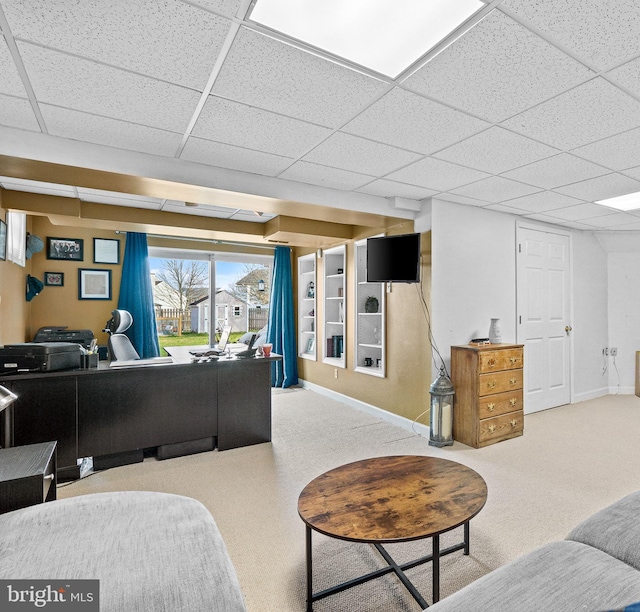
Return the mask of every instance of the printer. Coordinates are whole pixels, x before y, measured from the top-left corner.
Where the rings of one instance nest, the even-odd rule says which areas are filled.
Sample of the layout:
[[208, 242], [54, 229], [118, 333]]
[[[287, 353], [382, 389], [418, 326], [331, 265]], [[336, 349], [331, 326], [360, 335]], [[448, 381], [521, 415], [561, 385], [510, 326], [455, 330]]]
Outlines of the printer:
[[88, 350], [94, 337], [93, 331], [88, 329], [80, 330], [68, 330], [66, 326], [49, 326], [45, 327], [41, 327], [36, 333], [32, 341], [37, 343], [64, 342], [78, 343]]
[[64, 342], [30, 342], [0, 346], [0, 373], [21, 372], [49, 372], [68, 369], [81, 368], [83, 349], [79, 344]]

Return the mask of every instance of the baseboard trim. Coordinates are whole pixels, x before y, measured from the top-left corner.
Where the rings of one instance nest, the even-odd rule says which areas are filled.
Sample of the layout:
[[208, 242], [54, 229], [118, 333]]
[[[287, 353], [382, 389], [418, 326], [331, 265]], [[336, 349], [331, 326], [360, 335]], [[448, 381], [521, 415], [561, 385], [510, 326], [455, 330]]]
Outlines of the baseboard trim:
[[345, 404], [352, 408], [376, 417], [413, 433], [418, 433], [429, 440], [430, 434], [430, 426], [415, 422], [405, 417], [391, 413], [386, 410], [380, 408], [362, 401], [299, 378], [300, 386]]

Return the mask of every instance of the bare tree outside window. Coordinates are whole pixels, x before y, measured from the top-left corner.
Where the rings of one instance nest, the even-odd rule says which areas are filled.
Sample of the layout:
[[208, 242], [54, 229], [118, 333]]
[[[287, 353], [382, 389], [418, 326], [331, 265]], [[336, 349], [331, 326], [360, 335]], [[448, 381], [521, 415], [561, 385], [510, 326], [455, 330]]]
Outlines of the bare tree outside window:
[[178, 310], [184, 316], [190, 304], [199, 299], [208, 295], [208, 263], [200, 261], [176, 259], [168, 259], [163, 261], [163, 266], [156, 275], [156, 295], [173, 308]]

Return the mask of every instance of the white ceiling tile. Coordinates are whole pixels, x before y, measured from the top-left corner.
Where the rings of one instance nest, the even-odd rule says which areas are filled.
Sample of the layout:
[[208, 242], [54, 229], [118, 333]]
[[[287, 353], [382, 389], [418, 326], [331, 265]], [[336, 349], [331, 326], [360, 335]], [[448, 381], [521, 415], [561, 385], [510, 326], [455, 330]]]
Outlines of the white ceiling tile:
[[638, 180], [640, 180], [640, 166], [635, 167], [627, 169], [622, 173], [624, 174]]
[[135, 0], [82, 0], [41, 0], [37, 2], [10, 0], [6, 5], [5, 12], [14, 36], [20, 39], [37, 42], [50, 47], [175, 83], [202, 90], [210, 76], [213, 60], [220, 51], [231, 24], [229, 20], [176, 0]]
[[279, 175], [279, 178], [287, 179], [300, 182], [304, 182], [315, 185], [344, 190], [355, 190], [372, 181], [374, 177], [339, 169], [319, 165], [303, 161], [298, 161]]
[[378, 179], [358, 189], [359, 192], [384, 197], [400, 197], [420, 200], [430, 196], [435, 195], [437, 191], [414, 185], [401, 183], [395, 181], [384, 179]]
[[298, 157], [308, 151], [332, 133], [330, 129], [246, 105], [213, 96], [209, 96], [192, 132], [194, 136], [233, 145], [290, 157]]
[[245, 28], [241, 28], [237, 35], [213, 88], [212, 93], [261, 108], [330, 127], [339, 127], [358, 111], [387, 89], [388, 85], [381, 81], [325, 60], [317, 56]]
[[30, 103], [28, 100], [0, 94], [0, 125], [4, 125], [8, 127], [13, 127], [33, 131], [41, 131]]
[[544, 191], [505, 201], [503, 204], [521, 212], [541, 213], [569, 206], [573, 206], [582, 203], [581, 200], [551, 191]]
[[602, 78], [596, 78], [514, 117], [501, 124], [534, 139], [562, 149], [572, 149], [633, 128], [640, 126], [640, 102], [620, 90]]
[[422, 186], [439, 191], [445, 191], [491, 176], [486, 173], [431, 157], [418, 161], [387, 176], [389, 179]]
[[498, 127], [493, 127], [435, 154], [435, 157], [490, 173], [501, 173], [533, 162], [557, 153], [557, 150], [540, 143]]
[[64, 197], [75, 197], [75, 192], [72, 186], [63, 185], [39, 181], [33, 181], [10, 177], [0, 177], [0, 186], [8, 190], [29, 192], [48, 195], [52, 195]]
[[178, 149], [181, 142], [181, 134], [166, 131], [72, 110], [41, 104], [40, 107], [47, 129], [50, 134], [72, 139], [125, 149], [153, 154], [173, 157]]
[[104, 116], [179, 132], [183, 132], [186, 128], [200, 97], [198, 93], [194, 91], [50, 50], [19, 42], [19, 48], [38, 101]]
[[189, 4], [194, 4], [230, 18], [234, 17], [237, 13], [242, 3], [242, 0], [191, 0]]
[[609, 72], [607, 76], [615, 80], [615, 82], [629, 90], [636, 95], [640, 95], [640, 57]]
[[244, 171], [251, 173], [269, 176], [275, 176], [286, 168], [292, 163], [292, 159], [215, 142], [193, 137], [190, 137], [187, 142], [181, 155], [182, 159], [219, 167]]
[[593, 231], [594, 227], [578, 221], [563, 220], [543, 214], [535, 213], [537, 214], [529, 214], [524, 216], [525, 219], [530, 219], [564, 227], [568, 227], [585, 231]]
[[403, 83], [406, 87], [435, 99], [443, 101], [491, 121], [501, 121], [594, 76], [593, 72], [520, 25], [499, 11], [492, 11], [487, 17], [426, 64]]
[[635, 166], [640, 165], [640, 128], [636, 128], [628, 131], [572, 150], [572, 154], [576, 155], [615, 170], [623, 170]]
[[155, 210], [159, 210], [162, 204], [163, 200], [159, 198], [148, 197], [131, 194], [86, 188], [78, 188], [78, 197], [82, 200], [88, 202], [143, 208], [147, 208]]
[[562, 187], [558, 187], [557, 191], [567, 195], [585, 200], [592, 201], [610, 198], [640, 191], [640, 182], [621, 174], [612, 173], [606, 175]]
[[600, 70], [605, 69], [640, 53], [640, 39], [638, 35], [640, 28], [640, 14], [636, 0], [544, 0], [529, 1], [521, 0], [505, 0], [502, 5], [538, 28], [546, 35], [564, 46]]
[[6, 46], [4, 37], [0, 33], [0, 74], [2, 77], [0, 80], [0, 94], [6, 94], [14, 96], [26, 98], [27, 94], [15, 64], [7, 46]]
[[489, 127], [487, 123], [458, 111], [399, 88], [395, 88], [343, 127], [342, 131], [366, 137], [399, 147], [427, 154], [434, 152], [455, 142]]
[[489, 203], [486, 201], [480, 200], [449, 192], [436, 196], [438, 200], [454, 203], [478, 207], [487, 207]]
[[600, 166], [566, 153], [557, 155], [502, 174], [508, 178], [520, 181], [546, 189], [551, 189], [586, 179], [603, 175], [608, 173], [607, 169]]
[[265, 214], [261, 216], [256, 215], [253, 211], [239, 210], [235, 210], [231, 216], [231, 219], [249, 222], [258, 223], [266, 223], [270, 219], [274, 217], [274, 215], [269, 215]]
[[574, 206], [565, 207], [548, 212], [547, 215], [558, 219], [563, 219], [576, 221], [595, 218], [617, 213], [612, 209], [592, 203], [585, 203]]
[[419, 154], [413, 153], [383, 144], [340, 132], [336, 132], [310, 152], [303, 157], [304, 161], [310, 162], [379, 177], [395, 170], [420, 158]]
[[610, 229], [620, 228], [622, 226], [628, 227], [630, 225], [636, 225], [640, 228], [640, 220], [632, 215], [622, 212], [617, 212], [613, 214], [584, 220], [583, 223], [597, 227], [601, 229], [605, 228]]
[[507, 200], [511, 200], [517, 197], [534, 193], [539, 190], [537, 188], [500, 177], [492, 176], [492, 177], [449, 191], [452, 193], [493, 203], [503, 202]]

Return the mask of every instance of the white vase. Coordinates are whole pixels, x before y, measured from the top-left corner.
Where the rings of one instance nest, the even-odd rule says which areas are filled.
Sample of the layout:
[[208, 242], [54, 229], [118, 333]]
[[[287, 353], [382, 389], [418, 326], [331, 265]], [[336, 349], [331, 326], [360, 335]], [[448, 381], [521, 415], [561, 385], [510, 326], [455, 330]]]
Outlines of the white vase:
[[500, 324], [500, 318], [491, 318], [491, 322], [489, 332], [489, 339], [492, 344], [502, 343], [502, 338]]

